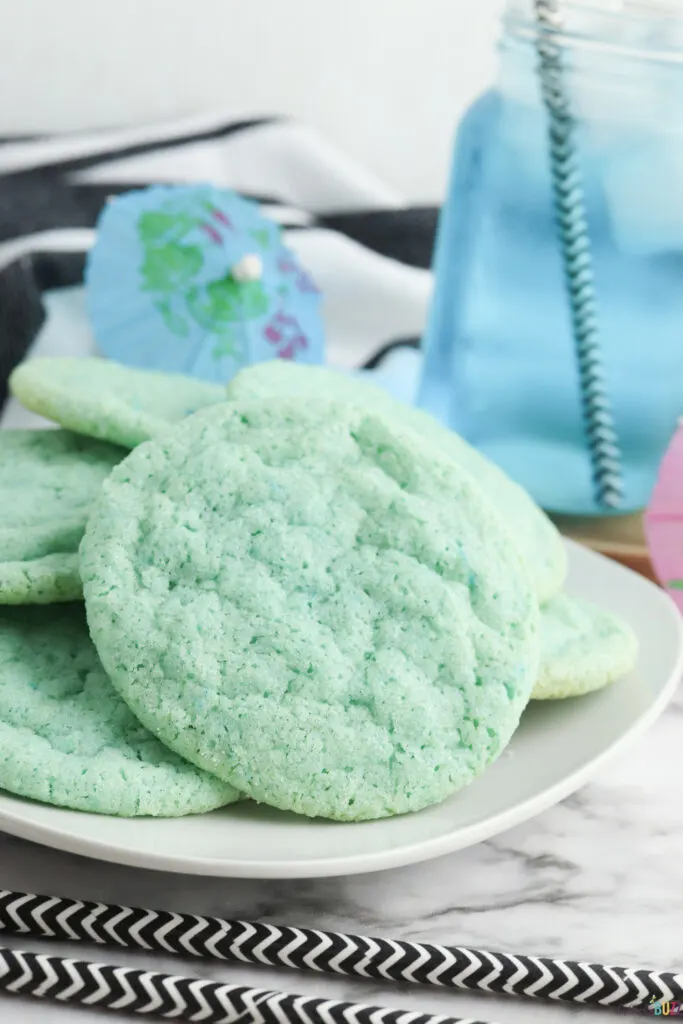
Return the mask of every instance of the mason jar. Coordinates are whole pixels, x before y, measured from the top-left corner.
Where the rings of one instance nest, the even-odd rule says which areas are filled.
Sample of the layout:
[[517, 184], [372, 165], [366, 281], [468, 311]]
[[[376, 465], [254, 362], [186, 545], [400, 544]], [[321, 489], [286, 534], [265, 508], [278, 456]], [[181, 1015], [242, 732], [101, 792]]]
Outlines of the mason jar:
[[[435, 291], [423, 345], [424, 359], [419, 402], [501, 466], [551, 512], [594, 515], [606, 511], [596, 500], [585, 428], [575, 342], [552, 183], [547, 110], [542, 97], [538, 55], [539, 29], [532, 0], [509, 0], [503, 19], [497, 83], [470, 106], [457, 131], [448, 194], [441, 214], [434, 261]], [[575, 126], [572, 143], [582, 190], [604, 381], [619, 448], [623, 489], [619, 511], [630, 512], [646, 506], [660, 461], [683, 409], [683, 4], [653, 0], [568, 0], [561, 4], [554, 38], [562, 57], [563, 83]]]

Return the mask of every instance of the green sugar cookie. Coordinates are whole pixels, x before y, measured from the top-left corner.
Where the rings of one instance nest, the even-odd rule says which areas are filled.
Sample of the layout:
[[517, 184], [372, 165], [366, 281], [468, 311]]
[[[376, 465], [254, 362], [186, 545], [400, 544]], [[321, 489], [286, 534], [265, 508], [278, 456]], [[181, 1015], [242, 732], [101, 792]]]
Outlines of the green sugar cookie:
[[526, 566], [499, 517], [466, 471], [393, 421], [349, 404], [272, 398], [265, 402], [227, 402], [199, 413], [129, 455], [104, 484], [92, 511], [79, 554], [90, 631], [109, 676], [137, 717], [172, 749], [259, 801], [308, 815], [347, 820], [371, 819], [417, 810], [444, 799], [481, 772], [505, 747], [517, 725], [538, 674], [537, 601]]
[[82, 586], [80, 577], [77, 551], [69, 553], [58, 553], [24, 561], [12, 561], [0, 562], [0, 605], [45, 604], [82, 600]]
[[614, 614], [583, 600], [561, 593], [541, 608], [540, 633], [541, 657], [539, 678], [532, 692], [532, 699], [555, 699], [581, 695], [598, 689], [622, 677], [634, 668], [638, 653], [638, 641], [630, 625]]
[[135, 369], [105, 359], [63, 357], [59, 358], [35, 358], [20, 364], [9, 377], [10, 391], [26, 408], [78, 433], [105, 440], [130, 448], [156, 435], [178, 420], [199, 409], [225, 399], [224, 387], [182, 375]]
[[125, 454], [123, 449], [61, 430], [1, 430], [0, 435], [0, 604], [39, 603], [76, 599], [80, 593], [75, 555], [82, 535], [90, 506], [104, 479]]
[[496, 466], [455, 433], [445, 428], [424, 411], [403, 404], [373, 385], [342, 373], [320, 367], [306, 366], [280, 360], [274, 360], [243, 369], [228, 385], [227, 392], [229, 399], [266, 399], [274, 395], [290, 395], [302, 398], [317, 397], [351, 401], [395, 417], [456, 461], [469, 472], [502, 514], [529, 565], [540, 601], [547, 600], [560, 589], [566, 576], [568, 557], [557, 529], [527, 493]]
[[0, 609], [0, 787], [14, 794], [50, 804], [84, 811], [123, 816], [176, 816], [204, 812], [234, 801], [238, 796], [230, 786], [188, 764], [165, 747], [139, 724], [110, 684], [89, 637], [82, 604], [67, 604], [48, 608]]

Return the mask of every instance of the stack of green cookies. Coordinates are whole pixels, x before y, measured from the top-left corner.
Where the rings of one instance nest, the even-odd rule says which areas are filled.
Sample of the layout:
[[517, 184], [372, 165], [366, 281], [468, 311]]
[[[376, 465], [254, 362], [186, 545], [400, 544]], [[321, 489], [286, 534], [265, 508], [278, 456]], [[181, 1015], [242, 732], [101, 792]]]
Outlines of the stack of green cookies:
[[456, 435], [371, 386], [332, 371], [276, 362], [249, 367], [224, 389], [179, 376], [132, 370], [101, 359], [30, 360], [12, 374], [11, 391], [26, 407], [57, 422], [64, 429], [0, 433], [0, 606], [0, 773], [0, 787], [23, 796], [81, 810], [120, 815], [177, 815], [203, 812], [245, 797], [313, 817], [363, 821], [422, 809], [450, 796], [482, 772], [509, 743], [528, 700], [574, 696], [599, 688], [631, 670], [638, 652], [634, 634], [618, 617], [562, 593], [566, 572], [566, 551], [555, 528], [527, 494]]

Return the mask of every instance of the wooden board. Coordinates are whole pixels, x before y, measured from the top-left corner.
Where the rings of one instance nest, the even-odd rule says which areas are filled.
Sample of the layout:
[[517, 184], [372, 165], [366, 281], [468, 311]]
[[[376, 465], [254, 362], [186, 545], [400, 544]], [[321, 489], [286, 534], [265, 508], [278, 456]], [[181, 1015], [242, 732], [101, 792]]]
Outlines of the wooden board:
[[642, 513], [632, 515], [608, 517], [594, 517], [551, 516], [563, 535], [572, 538], [636, 571], [647, 578], [657, 582], [649, 557], [644, 535]]

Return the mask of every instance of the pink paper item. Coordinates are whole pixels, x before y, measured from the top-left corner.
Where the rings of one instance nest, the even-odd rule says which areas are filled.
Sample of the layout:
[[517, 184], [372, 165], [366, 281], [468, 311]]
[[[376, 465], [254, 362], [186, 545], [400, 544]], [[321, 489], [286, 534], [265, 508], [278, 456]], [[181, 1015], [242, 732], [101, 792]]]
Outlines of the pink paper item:
[[653, 493], [644, 518], [645, 534], [652, 564], [657, 577], [673, 598], [679, 609], [683, 614], [683, 423], [678, 428], [662, 461]]

